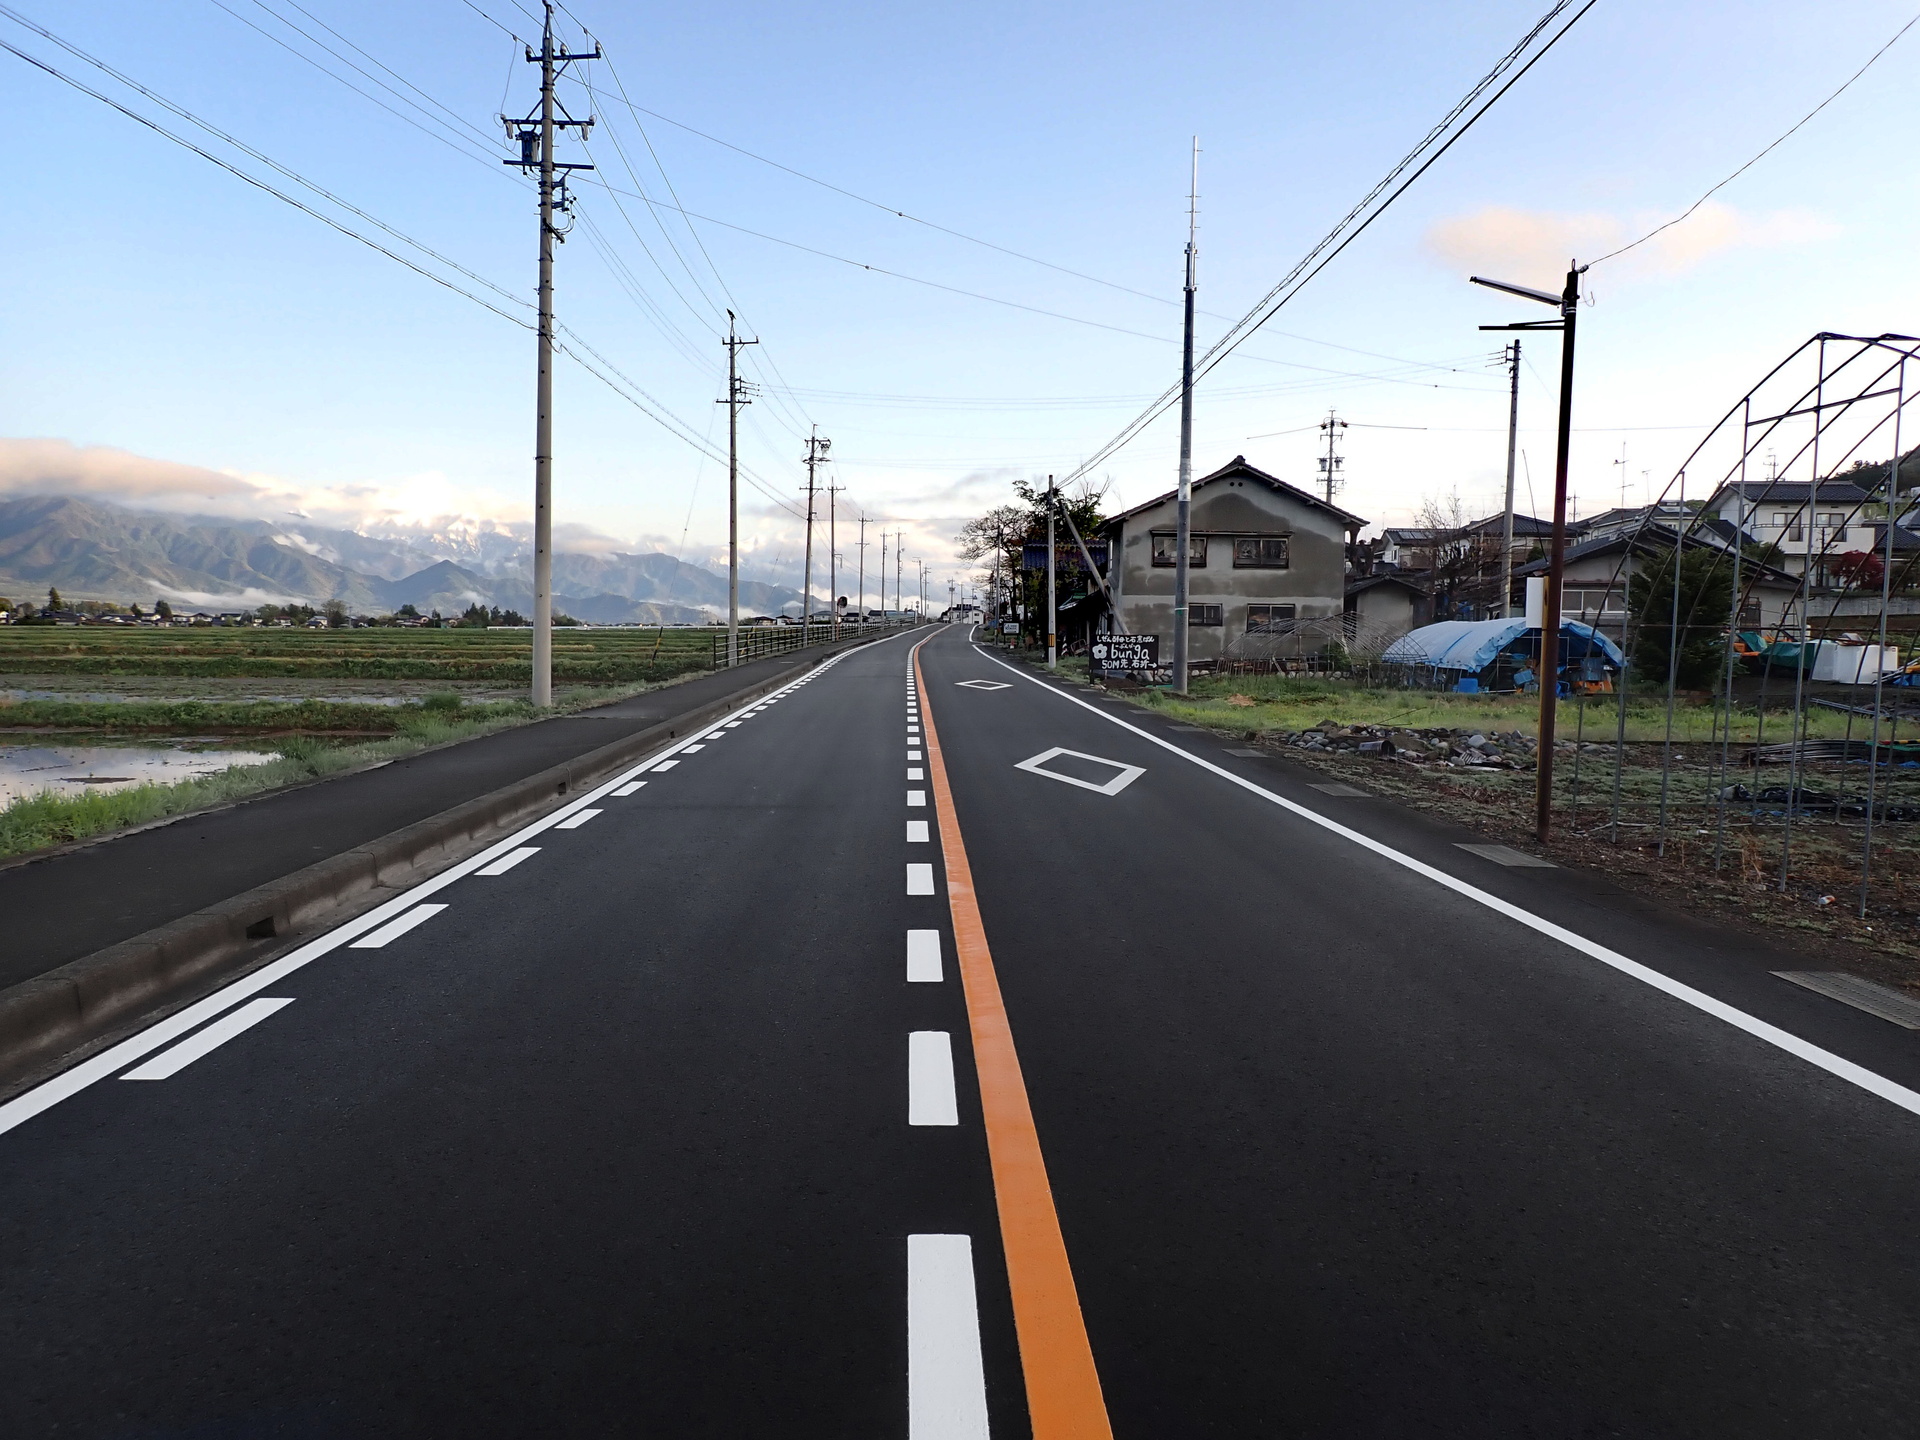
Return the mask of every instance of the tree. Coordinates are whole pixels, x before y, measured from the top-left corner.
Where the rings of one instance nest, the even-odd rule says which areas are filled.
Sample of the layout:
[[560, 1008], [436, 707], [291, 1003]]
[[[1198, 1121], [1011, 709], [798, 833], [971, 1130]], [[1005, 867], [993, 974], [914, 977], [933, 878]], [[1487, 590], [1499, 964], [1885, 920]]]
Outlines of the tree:
[[47, 609], [57, 611], [66, 608], [56, 587], [49, 587]]
[[169, 603], [164, 598], [160, 598], [155, 601], [154, 613], [163, 620], [170, 622], [173, 616], [173, 612]]
[[1677, 637], [1679, 644], [1676, 684], [1679, 689], [1709, 689], [1721, 672], [1724, 659], [1725, 629], [1732, 600], [1731, 555], [1703, 547], [1685, 551], [1679, 569], [1678, 628], [1674, 626], [1675, 602], [1672, 550], [1659, 551], [1657, 561], [1636, 568], [1628, 583], [1628, 604], [1634, 627], [1632, 662], [1646, 683], [1665, 685], [1672, 653], [1671, 641]]
[[326, 600], [323, 610], [330, 628], [344, 628], [348, 620], [348, 612], [343, 600], [336, 598]]
[[1884, 574], [1884, 563], [1881, 556], [1870, 551], [1852, 551], [1841, 554], [1832, 564], [1832, 574], [1839, 584], [1849, 589], [1880, 590]]

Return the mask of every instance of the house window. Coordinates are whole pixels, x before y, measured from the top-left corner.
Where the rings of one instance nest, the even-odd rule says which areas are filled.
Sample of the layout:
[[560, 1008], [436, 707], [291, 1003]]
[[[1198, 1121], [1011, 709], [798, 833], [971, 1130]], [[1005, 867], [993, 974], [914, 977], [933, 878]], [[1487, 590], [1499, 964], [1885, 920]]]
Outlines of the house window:
[[1188, 608], [1188, 622], [1190, 626], [1210, 626], [1217, 627], [1223, 625], [1223, 608], [1221, 604], [1190, 604]]
[[1296, 618], [1297, 607], [1292, 604], [1253, 604], [1248, 606], [1246, 634], [1283, 633]]
[[1235, 568], [1287, 568], [1289, 564], [1289, 537], [1256, 536], [1235, 538], [1234, 543], [1233, 564]]
[[1743, 601], [1740, 607], [1738, 622], [1739, 626], [1749, 628], [1758, 628], [1762, 623], [1762, 614], [1760, 600], [1754, 599]]
[[[1176, 534], [1171, 532], [1155, 532], [1152, 536], [1152, 566], [1172, 568], [1176, 566]], [[1202, 568], [1206, 567], [1207, 537], [1203, 535], [1189, 534], [1189, 568]]]

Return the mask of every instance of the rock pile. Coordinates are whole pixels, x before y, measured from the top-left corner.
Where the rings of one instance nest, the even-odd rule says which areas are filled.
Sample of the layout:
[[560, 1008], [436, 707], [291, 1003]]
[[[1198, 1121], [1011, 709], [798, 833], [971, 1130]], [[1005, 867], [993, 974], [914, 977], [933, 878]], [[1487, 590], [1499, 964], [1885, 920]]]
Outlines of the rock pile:
[[1346, 726], [1330, 720], [1287, 738], [1290, 747], [1311, 750], [1352, 752], [1408, 762], [1444, 764], [1456, 768], [1481, 768], [1532, 769], [1536, 763], [1537, 745], [1533, 738], [1522, 733], [1439, 728], [1409, 729], [1375, 726]]

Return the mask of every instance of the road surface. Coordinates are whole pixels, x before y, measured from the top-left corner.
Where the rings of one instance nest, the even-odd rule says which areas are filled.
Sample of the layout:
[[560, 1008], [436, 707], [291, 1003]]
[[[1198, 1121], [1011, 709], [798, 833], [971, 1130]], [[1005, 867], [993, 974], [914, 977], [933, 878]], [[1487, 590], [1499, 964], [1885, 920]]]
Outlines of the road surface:
[[1299, 770], [982, 654], [956, 626], [856, 649], [488, 851], [0, 1110], [0, 1432], [10, 1436], [507, 1436], [1056, 1437], [1532, 1435], [1898, 1436], [1913, 1433], [1920, 1349], [1920, 1064], [1911, 1034], [1774, 979], [1752, 948], [1559, 869], [1510, 867], [1459, 846], [1467, 837]]

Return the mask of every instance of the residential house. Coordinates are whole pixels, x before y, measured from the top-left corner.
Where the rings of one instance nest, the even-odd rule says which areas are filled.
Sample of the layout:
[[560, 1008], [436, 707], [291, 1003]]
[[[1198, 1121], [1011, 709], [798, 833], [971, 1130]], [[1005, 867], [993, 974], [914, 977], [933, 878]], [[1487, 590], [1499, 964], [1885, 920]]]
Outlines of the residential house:
[[[1634, 574], [1645, 567], [1662, 567], [1674, 551], [1675, 531], [1667, 526], [1650, 525], [1640, 530], [1624, 530], [1572, 544], [1566, 552], [1561, 604], [1562, 618], [1579, 620], [1617, 636], [1624, 631], [1628, 612], [1628, 588]], [[1800, 589], [1797, 577], [1748, 557], [1741, 560], [1741, 626], [1772, 628], [1782, 624]], [[1525, 579], [1546, 574], [1549, 562], [1544, 558], [1515, 569], [1515, 608], [1523, 602]], [[1686, 549], [1710, 549], [1724, 554], [1728, 548], [1719, 535], [1695, 531], [1684, 536]], [[1726, 558], [1731, 573], [1732, 556]]]
[[1349, 646], [1367, 654], [1374, 652], [1432, 619], [1431, 597], [1417, 576], [1389, 571], [1349, 580], [1345, 590], [1344, 611]]
[[[1350, 541], [1367, 522], [1236, 457], [1229, 464], [1193, 482], [1189, 556], [1189, 655], [1202, 663], [1249, 653], [1248, 639], [1263, 657], [1277, 648], [1305, 653], [1340, 640], [1345, 603], [1346, 558]], [[1171, 657], [1176, 546], [1176, 493], [1170, 491], [1109, 520], [1104, 530], [1115, 557], [1108, 571], [1123, 628], [1130, 633], [1158, 635], [1162, 660]]]
[[[1781, 568], [1800, 576], [1812, 566], [1811, 584], [1825, 586], [1842, 554], [1867, 549], [1873, 542], [1876, 521], [1885, 518], [1880, 505], [1867, 491], [1848, 480], [1829, 479], [1816, 482], [1759, 481], [1743, 486], [1723, 485], [1705, 502], [1705, 511], [1730, 525], [1738, 526], [1756, 542], [1779, 547]], [[1871, 504], [1877, 513], [1869, 517], [1865, 508]]]

